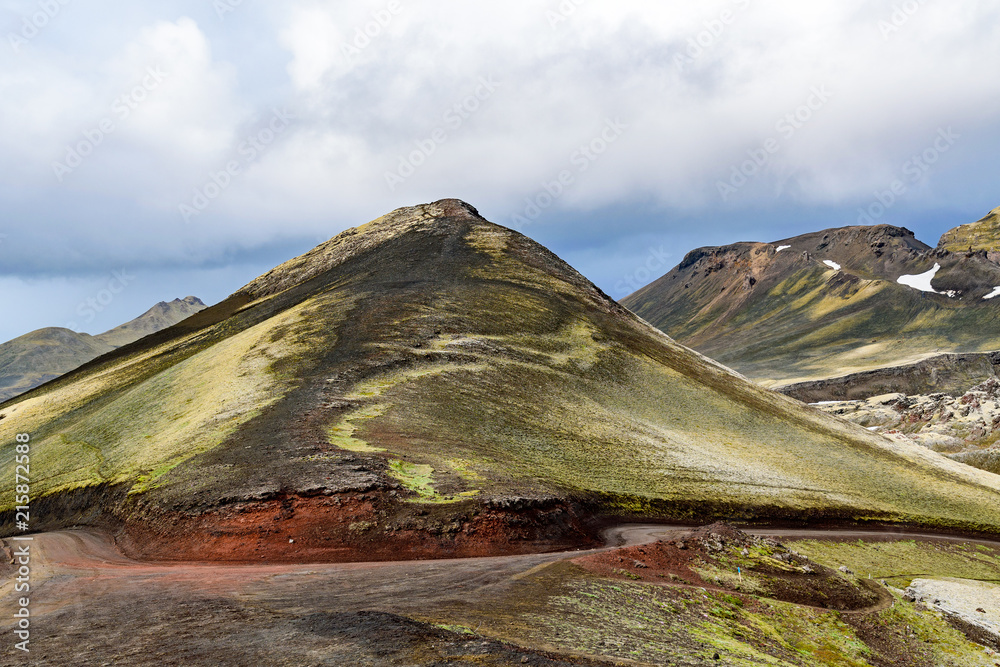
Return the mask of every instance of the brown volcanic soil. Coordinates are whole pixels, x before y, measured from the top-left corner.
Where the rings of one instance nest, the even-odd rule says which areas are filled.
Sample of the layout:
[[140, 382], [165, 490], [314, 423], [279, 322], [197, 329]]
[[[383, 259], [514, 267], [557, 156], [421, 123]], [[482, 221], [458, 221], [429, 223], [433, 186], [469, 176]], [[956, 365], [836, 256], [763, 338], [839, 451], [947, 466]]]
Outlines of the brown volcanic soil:
[[[608, 666], [620, 663], [526, 647], [490, 638], [490, 626], [480, 627], [484, 634], [467, 634], [415, 619], [435, 619], [441, 609], [470, 601], [490, 601], [526, 571], [566, 558], [564, 554], [381, 563], [228, 565], [202, 562], [139, 562], [122, 555], [108, 533], [90, 529], [38, 534], [32, 544], [32, 651], [27, 661], [5, 649], [0, 654], [0, 665], [213, 665], [365, 666], [530, 665], [537, 667]], [[649, 540], [649, 526], [624, 530], [629, 541]], [[11, 607], [10, 581], [2, 581], [0, 595], [5, 608]]]
[[[604, 576], [662, 584], [682, 585], [737, 592], [752, 592], [774, 599], [806, 606], [847, 612], [869, 611], [888, 602], [891, 598], [881, 587], [863, 580], [851, 581], [834, 571], [789, 550], [773, 540], [754, 537], [726, 524], [713, 524], [646, 545], [634, 546], [594, 554], [575, 559], [575, 563], [590, 571]], [[703, 577], [706, 568], [736, 573], [737, 566], [741, 568], [744, 577], [755, 582], [755, 586], [742, 586], [731, 579], [714, 580]]]

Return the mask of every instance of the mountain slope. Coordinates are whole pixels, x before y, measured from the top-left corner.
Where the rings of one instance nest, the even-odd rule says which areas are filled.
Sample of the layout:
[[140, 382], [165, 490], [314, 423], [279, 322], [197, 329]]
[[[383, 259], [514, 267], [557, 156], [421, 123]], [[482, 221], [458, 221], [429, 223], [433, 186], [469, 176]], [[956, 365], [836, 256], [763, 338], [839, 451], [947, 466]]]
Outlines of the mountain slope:
[[[102, 521], [118, 528], [120, 544], [137, 555], [248, 560], [260, 557], [329, 560], [507, 553], [596, 542], [600, 516], [878, 520], [1000, 531], [1000, 478], [950, 461], [918, 447], [899, 445], [766, 390], [675, 343], [614, 302], [550, 252], [518, 233], [489, 223], [463, 202], [449, 200], [401, 210], [343, 234], [254, 281], [222, 303], [0, 407], [0, 442], [13, 443], [15, 433], [32, 433], [34, 485], [47, 526]], [[12, 472], [12, 445], [3, 445], [0, 469]], [[14, 500], [6, 489], [0, 501], [8, 511]]]
[[64, 374], [102, 355], [151, 333], [168, 327], [205, 308], [205, 304], [194, 296], [169, 302], [161, 302], [139, 317], [106, 333], [94, 336], [61, 328], [40, 329], [0, 345], [0, 401], [7, 400]]
[[1000, 283], [1000, 266], [989, 260], [984, 252], [956, 253], [931, 248], [915, 239], [911, 231], [886, 225], [870, 227], [848, 227], [809, 234], [773, 243], [740, 243], [722, 247], [695, 250], [665, 276], [623, 300], [623, 304], [671, 336], [765, 384], [783, 384], [824, 378], [917, 361], [942, 352], [982, 352], [1000, 349], [1000, 301], [989, 298]]

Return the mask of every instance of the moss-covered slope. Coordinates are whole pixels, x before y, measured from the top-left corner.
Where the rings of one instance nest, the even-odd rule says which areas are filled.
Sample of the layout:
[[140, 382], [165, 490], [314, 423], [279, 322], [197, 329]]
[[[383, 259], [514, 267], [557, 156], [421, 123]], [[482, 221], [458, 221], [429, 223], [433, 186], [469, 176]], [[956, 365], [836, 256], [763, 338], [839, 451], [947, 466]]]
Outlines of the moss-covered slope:
[[[899, 445], [763, 389], [676, 343], [625, 310], [547, 250], [516, 232], [488, 223], [466, 204], [448, 200], [399, 211], [341, 235], [253, 282], [222, 303], [0, 407], [0, 469], [12, 474], [14, 433], [31, 433], [33, 489], [53, 509], [47, 525], [78, 520], [93, 505], [145, 538], [167, 538], [198, 527], [198, 539], [243, 558], [242, 548], [274, 551], [281, 542], [316, 555], [345, 545], [371, 552], [387, 544], [423, 544], [429, 532], [435, 541], [474, 544], [478, 554], [505, 540], [588, 533], [585, 512], [643, 516], [885, 520], [1000, 531], [1000, 479], [918, 448]], [[9, 510], [14, 496], [4, 488], [0, 505]]]

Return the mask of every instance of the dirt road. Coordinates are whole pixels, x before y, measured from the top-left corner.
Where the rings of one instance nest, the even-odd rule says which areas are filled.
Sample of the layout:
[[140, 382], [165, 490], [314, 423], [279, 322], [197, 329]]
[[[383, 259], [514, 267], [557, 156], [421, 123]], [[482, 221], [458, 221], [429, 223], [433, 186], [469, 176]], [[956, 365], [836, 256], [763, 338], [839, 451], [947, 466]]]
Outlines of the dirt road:
[[[31, 544], [31, 659], [3, 645], [0, 665], [248, 665], [364, 665], [403, 664], [527, 664], [531, 665], [612, 664], [563, 656], [553, 656], [457, 634], [409, 620], [408, 616], [428, 617], [434, 610], [499, 600], [528, 573], [552, 563], [589, 553], [585, 551], [492, 558], [345, 564], [260, 565], [134, 561], [120, 554], [108, 533], [85, 528], [34, 535]], [[784, 538], [883, 539], [920, 539], [974, 541], [1000, 547], [1000, 541], [970, 540], [913, 533], [754, 529], [747, 532]], [[607, 548], [645, 544], [690, 529], [682, 526], [622, 525], [606, 531]], [[13, 580], [8, 577], [0, 589], [2, 609], [14, 609]]]

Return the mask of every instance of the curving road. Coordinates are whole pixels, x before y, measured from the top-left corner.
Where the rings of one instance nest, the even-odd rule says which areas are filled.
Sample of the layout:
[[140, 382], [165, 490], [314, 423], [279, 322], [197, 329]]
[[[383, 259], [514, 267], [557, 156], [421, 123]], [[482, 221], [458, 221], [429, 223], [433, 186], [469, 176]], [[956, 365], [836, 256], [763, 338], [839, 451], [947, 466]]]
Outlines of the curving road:
[[[425, 561], [330, 564], [273, 565], [135, 561], [118, 552], [109, 534], [92, 528], [37, 534], [31, 543], [31, 612], [40, 643], [60, 659], [49, 661], [35, 659], [31, 664], [64, 664], [63, 657], [73, 654], [80, 664], [204, 664], [207, 654], [218, 664], [248, 664], [246, 655], [259, 655], [258, 664], [330, 664], [297, 658], [287, 663], [273, 662], [282, 634], [296, 637], [296, 649], [304, 652], [316, 636], [301, 630], [302, 619], [324, 614], [381, 612], [420, 618], [434, 618], [440, 610], [468, 609], [471, 601], [488, 606], [521, 584], [525, 577], [560, 561], [601, 550], [594, 550], [518, 556]], [[1000, 540], [970, 539], [915, 532], [841, 530], [744, 528], [746, 533], [781, 538], [961, 541], [985, 544], [1000, 548]], [[603, 534], [609, 547], [642, 545], [691, 530], [690, 526], [627, 524], [610, 528]], [[9, 571], [0, 588], [3, 609], [13, 609], [16, 597]], [[157, 655], [169, 656], [190, 643], [189, 660], [161, 660]], [[115, 662], [90, 662], [79, 657], [92, 654], [117, 656]], [[0, 665], [28, 663], [6, 662], [0, 653]]]

